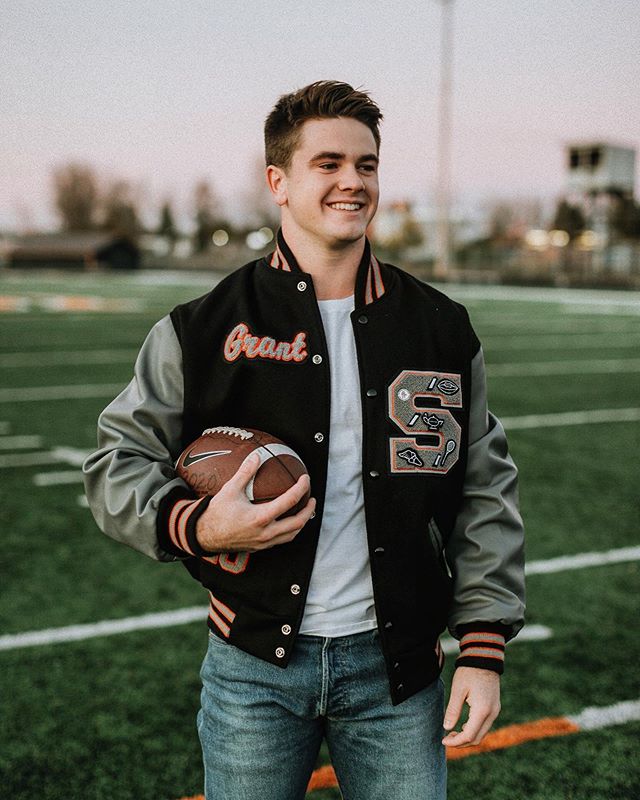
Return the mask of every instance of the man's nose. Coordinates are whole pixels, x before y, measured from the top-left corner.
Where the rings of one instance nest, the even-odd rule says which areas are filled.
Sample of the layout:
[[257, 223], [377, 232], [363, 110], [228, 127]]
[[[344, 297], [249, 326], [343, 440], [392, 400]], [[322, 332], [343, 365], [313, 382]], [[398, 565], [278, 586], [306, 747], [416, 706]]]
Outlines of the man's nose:
[[343, 191], [361, 191], [364, 189], [365, 185], [362, 177], [355, 166], [345, 166], [341, 172], [338, 183], [338, 188]]

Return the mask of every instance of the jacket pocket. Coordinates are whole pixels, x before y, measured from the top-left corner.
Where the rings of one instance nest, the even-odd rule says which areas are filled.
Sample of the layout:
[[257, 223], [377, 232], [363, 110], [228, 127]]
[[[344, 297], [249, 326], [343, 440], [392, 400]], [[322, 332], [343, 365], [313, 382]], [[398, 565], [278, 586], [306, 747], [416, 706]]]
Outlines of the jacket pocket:
[[440, 566], [444, 573], [450, 578], [452, 578], [452, 573], [447, 561], [445, 551], [443, 538], [441, 533], [433, 516], [428, 523], [428, 528], [433, 548]]

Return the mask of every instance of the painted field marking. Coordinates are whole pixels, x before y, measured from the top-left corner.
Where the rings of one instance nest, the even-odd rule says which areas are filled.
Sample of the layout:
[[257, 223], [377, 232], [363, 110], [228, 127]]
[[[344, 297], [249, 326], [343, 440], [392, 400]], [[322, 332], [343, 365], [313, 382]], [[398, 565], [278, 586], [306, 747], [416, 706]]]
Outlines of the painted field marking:
[[527, 287], [505, 286], [433, 284], [437, 288], [457, 298], [484, 300], [519, 300], [527, 302], [546, 303], [554, 306], [559, 304], [569, 308], [582, 307], [591, 311], [595, 309], [615, 309], [612, 313], [616, 313], [621, 309], [628, 309], [630, 312], [640, 314], [640, 292], [635, 291], [617, 290], [608, 291], [576, 289], [560, 289], [552, 287]]
[[500, 418], [505, 429], [515, 430], [570, 426], [575, 425], [622, 422], [634, 422], [640, 420], [640, 408], [619, 408], [615, 409], [597, 409], [586, 411], [563, 412]]
[[76, 501], [77, 505], [82, 508], [89, 508], [89, 504], [86, 495], [82, 494], [78, 496], [77, 495]]
[[0, 450], [17, 450], [22, 449], [37, 448], [42, 446], [42, 437], [37, 435], [26, 435], [24, 436], [0, 436]]
[[586, 333], [585, 334], [561, 333], [555, 335], [542, 335], [510, 336], [490, 335], [483, 337], [483, 344], [486, 351], [521, 349], [558, 349], [562, 350], [614, 348], [637, 348], [640, 343], [640, 332], [629, 332], [610, 335]]
[[[480, 745], [461, 748], [446, 747], [447, 760], [452, 761], [487, 752], [504, 749], [537, 740], [573, 734], [583, 731], [596, 730], [640, 720], [640, 700], [624, 701], [605, 707], [589, 707], [575, 715], [563, 717], [546, 718], [499, 728], [487, 734]], [[325, 765], [313, 771], [306, 790], [308, 793], [322, 789], [338, 787], [336, 773], [331, 765]], [[203, 795], [180, 798], [180, 800], [205, 800]]]
[[70, 447], [55, 447], [48, 451], [42, 451], [31, 453], [0, 455], [0, 468], [6, 468], [40, 466], [63, 463], [78, 467], [82, 466], [85, 459], [89, 454], [89, 451], [79, 449]]
[[39, 487], [61, 485], [76, 484], [82, 482], [82, 472], [79, 470], [53, 471], [38, 473], [33, 476], [33, 484]]
[[[28, 647], [79, 641], [141, 630], [160, 629], [206, 620], [209, 610], [208, 606], [198, 606], [167, 612], [151, 613], [143, 615], [111, 620], [53, 628], [0, 636], [0, 651], [17, 649]], [[553, 636], [552, 629], [542, 625], [531, 625], [524, 628], [517, 638], [507, 645], [509, 647], [520, 642], [546, 640]], [[457, 642], [446, 636], [442, 646], [445, 653], [457, 652]]]
[[549, 362], [525, 362], [494, 364], [486, 364], [486, 372], [488, 376], [493, 377], [517, 376], [521, 377], [553, 375], [584, 374], [610, 374], [634, 372], [640, 371], [640, 359], [597, 359], [592, 360], [555, 361]]
[[0, 389], [0, 402], [15, 402], [74, 399], [83, 398], [111, 397], [121, 392], [124, 387], [123, 383], [116, 384], [73, 385], [53, 386], [22, 387], [5, 389]]
[[154, 613], [113, 620], [106, 620], [93, 623], [74, 625], [0, 636], [0, 651], [12, 650], [20, 648], [77, 641], [143, 630], [166, 628], [206, 620], [209, 607], [197, 606], [169, 612]]
[[37, 366], [47, 366], [62, 365], [69, 366], [99, 364], [133, 363], [138, 353], [136, 349], [115, 349], [107, 350], [60, 351], [18, 352], [0, 354], [0, 367], [5, 368]]
[[589, 567], [623, 563], [640, 560], [640, 546], [633, 546], [601, 552], [590, 552], [567, 556], [563, 556], [544, 560], [532, 561], [525, 564], [525, 575], [548, 574], [563, 571], [581, 569]]
[[[204, 620], [209, 607], [192, 607], [174, 611], [148, 614], [116, 620], [111, 620], [0, 636], [0, 651], [39, 645], [81, 640], [143, 629], [162, 628]], [[595, 566], [640, 560], [640, 545], [597, 553], [586, 553], [539, 561], [530, 562], [525, 569], [526, 575], [549, 573]], [[542, 640], [552, 635], [547, 626], [537, 625], [526, 626], [518, 638], [513, 640], [514, 644], [520, 641]]]

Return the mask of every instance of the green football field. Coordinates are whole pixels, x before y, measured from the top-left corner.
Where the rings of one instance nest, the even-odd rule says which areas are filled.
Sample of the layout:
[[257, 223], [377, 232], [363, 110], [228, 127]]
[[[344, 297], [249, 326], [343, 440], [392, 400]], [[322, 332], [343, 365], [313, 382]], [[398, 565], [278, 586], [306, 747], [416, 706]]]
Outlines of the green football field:
[[[157, 564], [101, 535], [83, 501], [79, 464], [95, 443], [96, 415], [130, 378], [133, 360], [149, 326], [176, 303], [203, 293], [214, 279], [203, 275], [141, 274], [129, 276], [14, 274], [0, 276], [0, 677], [0, 797], [7, 800], [176, 800], [202, 793], [202, 774], [195, 720], [199, 697], [199, 667], [206, 645], [206, 594], [179, 565]], [[505, 421], [513, 454], [521, 473], [521, 505], [527, 528], [528, 626], [508, 648], [501, 715], [494, 728], [513, 727], [496, 750], [450, 762], [450, 797], [501, 800], [603, 800], [640, 797], [640, 698], [638, 621], [640, 614], [640, 504], [638, 491], [640, 436], [640, 294], [450, 286], [447, 291], [466, 305], [486, 351], [491, 409]], [[309, 800], [339, 798], [337, 788], [310, 791]], [[444, 678], [448, 684], [454, 656], [449, 656]], [[165, 625], [146, 615], [164, 613]], [[522, 742], [532, 729], [540, 739]], [[318, 766], [329, 761], [323, 749]], [[170, 614], [187, 608], [182, 619]]]

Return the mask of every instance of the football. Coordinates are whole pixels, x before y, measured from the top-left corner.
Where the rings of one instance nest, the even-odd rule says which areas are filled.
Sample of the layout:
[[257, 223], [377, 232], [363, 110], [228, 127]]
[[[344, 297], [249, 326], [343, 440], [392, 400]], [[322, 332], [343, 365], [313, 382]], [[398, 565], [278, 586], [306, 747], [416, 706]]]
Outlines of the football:
[[[261, 466], [246, 488], [247, 497], [254, 503], [266, 502], [279, 496], [293, 485], [307, 470], [300, 457], [281, 440], [267, 433], [257, 430], [222, 426], [207, 429], [181, 453], [176, 463], [177, 474], [200, 496], [215, 495], [234, 474], [248, 455], [255, 451], [260, 457]], [[310, 496], [309, 490], [298, 504], [281, 516], [291, 516], [305, 506]]]

